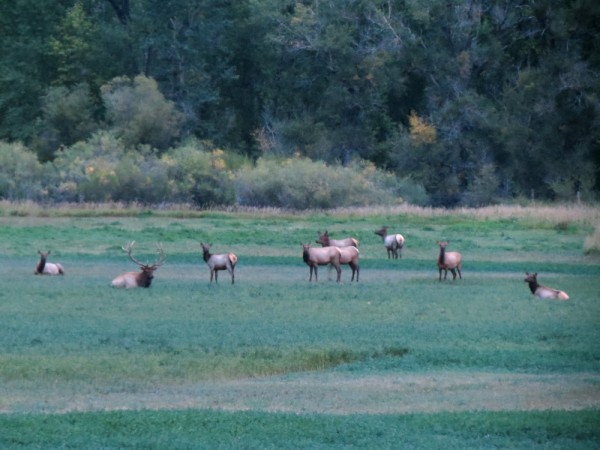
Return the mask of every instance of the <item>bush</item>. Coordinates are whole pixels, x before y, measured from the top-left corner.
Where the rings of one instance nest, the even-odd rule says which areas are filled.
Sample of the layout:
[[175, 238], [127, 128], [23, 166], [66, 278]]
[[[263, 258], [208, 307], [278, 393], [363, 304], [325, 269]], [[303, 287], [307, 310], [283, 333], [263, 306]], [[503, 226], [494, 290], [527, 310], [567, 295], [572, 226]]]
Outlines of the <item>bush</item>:
[[0, 198], [8, 200], [41, 200], [45, 198], [45, 191], [42, 184], [44, 179], [44, 171], [35, 154], [20, 143], [7, 143], [0, 140]]
[[107, 132], [96, 133], [88, 142], [80, 142], [59, 152], [53, 164], [56, 170], [57, 183], [53, 196], [56, 200], [69, 201], [136, 201], [144, 203], [154, 203], [169, 199], [170, 195], [167, 174], [167, 167], [155, 154], [151, 149], [142, 147], [135, 151], [127, 151], [121, 141], [112, 134]]
[[387, 188], [380, 183], [382, 174], [368, 164], [366, 168], [358, 165], [349, 167], [335, 166], [328, 166], [321, 162], [316, 162], [302, 158], [280, 160], [262, 158], [253, 168], [238, 170], [235, 181], [238, 204], [246, 206], [265, 206], [298, 209], [320, 208], [325, 209], [340, 207], [391, 204], [399, 201], [393, 189]]
[[173, 150], [163, 156], [162, 161], [168, 168], [168, 177], [172, 186], [173, 200], [193, 203], [200, 206], [231, 205], [235, 203], [235, 193], [232, 180], [232, 172], [227, 168], [232, 162], [221, 149], [206, 150], [203, 144], [193, 141], [186, 145]]

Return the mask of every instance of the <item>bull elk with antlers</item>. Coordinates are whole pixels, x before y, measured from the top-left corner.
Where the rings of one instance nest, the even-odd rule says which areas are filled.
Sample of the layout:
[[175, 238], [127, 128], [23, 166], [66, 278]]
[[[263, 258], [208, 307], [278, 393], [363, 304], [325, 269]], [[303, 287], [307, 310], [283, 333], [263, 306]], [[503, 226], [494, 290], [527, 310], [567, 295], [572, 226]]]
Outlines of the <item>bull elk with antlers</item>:
[[133, 288], [140, 287], [149, 288], [154, 277], [154, 271], [163, 264], [165, 258], [162, 246], [158, 246], [159, 256], [153, 264], [144, 264], [132, 256], [132, 251], [135, 241], [133, 241], [122, 247], [122, 250], [127, 253], [131, 260], [140, 267], [141, 271], [139, 272], [127, 272], [116, 277], [111, 283], [112, 287], [119, 288]]

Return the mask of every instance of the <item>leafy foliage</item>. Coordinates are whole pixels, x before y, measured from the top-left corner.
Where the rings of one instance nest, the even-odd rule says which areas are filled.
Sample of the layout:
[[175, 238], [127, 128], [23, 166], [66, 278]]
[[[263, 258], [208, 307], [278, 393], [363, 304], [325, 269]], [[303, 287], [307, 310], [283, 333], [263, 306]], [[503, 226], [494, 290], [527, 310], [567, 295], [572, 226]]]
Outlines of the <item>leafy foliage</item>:
[[305, 157], [330, 164], [366, 160], [404, 180], [412, 179], [425, 189], [429, 203], [446, 206], [481, 204], [534, 195], [541, 199], [597, 199], [600, 188], [600, 87], [599, 6], [593, 0], [496, 2], [486, 0], [447, 2], [436, 0], [398, 2], [287, 0], [239, 2], [176, 0], [169, 1], [25, 0], [7, 3], [0, 16], [0, 140], [20, 141], [37, 152], [41, 161], [52, 160], [58, 147], [71, 145], [99, 131], [113, 131], [132, 152], [140, 143], [164, 152], [191, 137], [214, 142], [216, 146], [256, 160], [264, 156]]

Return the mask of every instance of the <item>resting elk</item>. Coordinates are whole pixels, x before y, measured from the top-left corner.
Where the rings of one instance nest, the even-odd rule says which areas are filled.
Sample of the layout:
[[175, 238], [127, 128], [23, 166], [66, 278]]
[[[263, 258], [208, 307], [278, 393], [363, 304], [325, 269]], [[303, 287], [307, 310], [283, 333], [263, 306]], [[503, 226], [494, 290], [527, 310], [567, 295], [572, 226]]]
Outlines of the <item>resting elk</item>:
[[543, 299], [569, 300], [569, 296], [563, 291], [555, 289], [541, 285], [537, 282], [537, 273], [531, 273], [526, 272], [526, 278], [523, 280], [528, 283], [531, 291], [533, 295]]
[[320, 265], [327, 265], [332, 264], [337, 273], [337, 282], [340, 283], [341, 271], [340, 267], [341, 253], [340, 248], [332, 246], [319, 248], [314, 248], [310, 247], [310, 244], [302, 244], [303, 248], [303, 260], [309, 267], [309, 271], [310, 275], [309, 282], [312, 281], [313, 270], [315, 275], [315, 281], [318, 281], [317, 274], [319, 264]]
[[163, 264], [165, 258], [162, 246], [158, 246], [159, 255], [156, 261], [152, 264], [144, 264], [132, 256], [132, 251], [135, 241], [133, 241], [122, 247], [122, 250], [127, 253], [130, 259], [140, 267], [141, 271], [139, 272], [127, 272], [118, 276], [112, 280], [111, 287], [120, 288], [133, 288], [140, 287], [149, 288], [154, 277], [154, 271]]
[[[337, 246], [340, 251], [340, 264], [348, 264], [352, 270], [352, 276], [351, 281], [353, 281], [356, 273], [356, 281], [359, 282], [359, 249], [352, 245], [343, 247]], [[327, 232], [323, 233], [316, 242], [324, 247], [334, 246], [332, 243], [333, 241], [329, 239]], [[352, 238], [347, 238], [355, 241], [358, 245], [358, 241]]]
[[[319, 232], [319, 238], [316, 242], [325, 246], [333, 246], [341, 248], [346, 247], [350, 247], [350, 246], [358, 248], [359, 242], [357, 239], [350, 237], [338, 240], [334, 239], [330, 239], [327, 229], [322, 233]], [[323, 244], [323, 242], [328, 242], [327, 244]]]
[[401, 258], [401, 252], [405, 242], [405, 238], [400, 234], [388, 234], [387, 229], [389, 228], [385, 226], [379, 230], [375, 231], [375, 234], [381, 236], [383, 240], [388, 255], [388, 259], [392, 258], [395, 259]]
[[449, 243], [444, 241], [442, 242], [438, 241], [437, 243], [440, 247], [440, 251], [437, 264], [439, 271], [439, 282], [442, 278], [442, 271], [444, 271], [444, 280], [446, 279], [448, 270], [452, 271], [453, 279], [454, 281], [456, 277], [456, 271], [462, 280], [461, 269], [461, 254], [457, 252], [446, 252], [446, 248]]
[[50, 253], [50, 251], [44, 253], [38, 250], [38, 254], [40, 255], [40, 259], [34, 271], [34, 275], [64, 275], [64, 270], [62, 265], [58, 263], [47, 262], [47, 258]]
[[210, 271], [210, 282], [212, 283], [214, 275], [215, 282], [218, 282], [218, 271], [223, 270], [227, 270], [231, 276], [231, 281], [233, 285], [235, 279], [234, 272], [238, 257], [233, 253], [217, 254], [211, 254], [210, 251], [212, 244], [207, 244], [201, 243], [203, 254], [203, 258], [209, 267]]

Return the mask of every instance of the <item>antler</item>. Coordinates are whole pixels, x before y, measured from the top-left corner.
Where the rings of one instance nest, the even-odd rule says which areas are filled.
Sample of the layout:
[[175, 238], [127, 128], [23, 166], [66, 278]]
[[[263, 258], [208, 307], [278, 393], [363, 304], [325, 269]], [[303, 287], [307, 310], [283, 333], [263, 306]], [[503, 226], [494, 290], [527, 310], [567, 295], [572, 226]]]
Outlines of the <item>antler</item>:
[[135, 241], [131, 241], [131, 242], [124, 246], [122, 246], [122, 250], [127, 253], [130, 259], [135, 263], [141, 267], [147, 265], [143, 263], [134, 258], [131, 253], [134, 245], [135, 245]]
[[122, 250], [127, 253], [130, 259], [135, 263], [141, 267], [153, 267], [155, 268], [160, 266], [164, 263], [165, 257], [163, 249], [161, 244], [157, 245], [157, 250], [158, 248], [159, 254], [158, 258], [153, 265], [145, 264], [137, 260], [131, 253], [134, 245], [135, 245], [135, 241], [131, 241], [131, 242], [124, 246], [122, 246]]
[[164, 263], [165, 257], [163, 249], [162, 244], [157, 244], [157, 248], [159, 252], [159, 256], [158, 258], [152, 266], [153, 267], [155, 268], [160, 266]]

